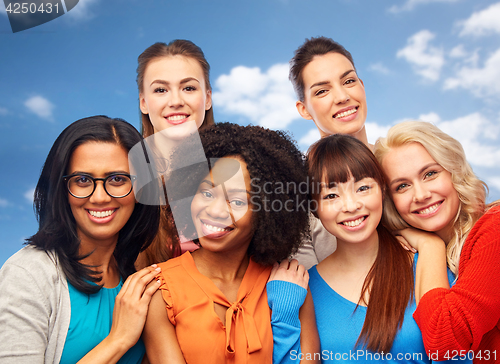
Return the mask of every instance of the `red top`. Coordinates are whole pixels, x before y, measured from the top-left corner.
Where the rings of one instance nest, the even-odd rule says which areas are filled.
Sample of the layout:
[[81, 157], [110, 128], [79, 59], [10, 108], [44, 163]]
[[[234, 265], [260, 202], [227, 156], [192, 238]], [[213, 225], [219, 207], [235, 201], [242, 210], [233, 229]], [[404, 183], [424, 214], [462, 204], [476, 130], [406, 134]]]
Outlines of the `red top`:
[[438, 288], [431, 290], [423, 295], [413, 316], [421, 330], [426, 350], [432, 354], [438, 355], [441, 360], [458, 354], [474, 350], [475, 354], [474, 363], [500, 363], [500, 207], [495, 207], [486, 212], [473, 227], [464, 244], [460, 257], [458, 278], [455, 285], [451, 289]]

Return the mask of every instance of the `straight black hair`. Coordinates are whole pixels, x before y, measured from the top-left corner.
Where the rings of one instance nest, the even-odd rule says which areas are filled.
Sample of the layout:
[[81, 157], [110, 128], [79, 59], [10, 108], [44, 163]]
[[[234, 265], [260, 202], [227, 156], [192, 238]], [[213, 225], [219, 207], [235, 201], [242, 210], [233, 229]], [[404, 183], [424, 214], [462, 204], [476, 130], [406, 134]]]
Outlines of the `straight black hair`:
[[[67, 173], [71, 157], [77, 147], [88, 142], [101, 142], [117, 144], [122, 147], [128, 152], [135, 145], [142, 142], [142, 137], [134, 127], [122, 119], [114, 119], [104, 116], [93, 116], [76, 121], [70, 125], [59, 135], [51, 149], [45, 162], [35, 190], [34, 203], [34, 208], [39, 226], [38, 232], [26, 240], [27, 244], [34, 246], [45, 251], [53, 251], [57, 254], [62, 270], [71, 284], [80, 291], [88, 294], [96, 292], [102, 287], [91, 282], [99, 283], [101, 279], [99, 274], [92, 270], [92, 266], [84, 265], [81, 260], [86, 257], [79, 254], [80, 240], [77, 233], [76, 223], [68, 201], [68, 194], [63, 177]], [[148, 206], [137, 203], [131, 216], [119, 233], [118, 241], [114, 253], [121, 279], [125, 279], [135, 271], [134, 263], [140, 251], [145, 249], [149, 245], [156, 234], [159, 222], [159, 206]]]

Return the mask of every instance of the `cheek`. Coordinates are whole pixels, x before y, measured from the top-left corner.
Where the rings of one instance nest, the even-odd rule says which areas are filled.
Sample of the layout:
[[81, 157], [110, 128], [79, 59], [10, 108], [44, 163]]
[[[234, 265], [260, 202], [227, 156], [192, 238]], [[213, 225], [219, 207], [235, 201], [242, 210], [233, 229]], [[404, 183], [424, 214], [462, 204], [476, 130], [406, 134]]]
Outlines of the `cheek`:
[[398, 194], [393, 194], [392, 197], [395, 207], [399, 214], [403, 216], [404, 215], [408, 212], [409, 212], [410, 206], [410, 202], [408, 198], [406, 196]]

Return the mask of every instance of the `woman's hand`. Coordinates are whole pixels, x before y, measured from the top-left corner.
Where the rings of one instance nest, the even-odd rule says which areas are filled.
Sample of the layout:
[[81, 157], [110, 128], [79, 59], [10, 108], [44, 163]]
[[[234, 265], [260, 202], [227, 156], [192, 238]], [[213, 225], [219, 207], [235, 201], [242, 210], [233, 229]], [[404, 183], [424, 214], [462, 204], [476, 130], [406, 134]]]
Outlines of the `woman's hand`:
[[83, 358], [77, 363], [116, 363], [132, 346], [136, 344], [142, 333], [146, 320], [149, 304], [153, 295], [160, 286], [160, 282], [155, 280], [156, 275], [162, 270], [155, 265], [144, 268], [128, 277], [115, 299], [115, 304], [113, 314], [112, 326], [109, 335]]
[[444, 241], [438, 236], [434, 233], [428, 232], [421, 230], [413, 228], [405, 228], [407, 229], [398, 230], [393, 232], [398, 240], [404, 248], [415, 253], [425, 248], [425, 246], [435, 246], [436, 244], [441, 246], [445, 246]]
[[153, 295], [161, 285], [159, 280], [152, 282], [161, 269], [154, 264], [153, 265], [140, 270], [127, 278], [115, 300], [115, 305], [113, 313], [113, 321], [109, 336], [119, 338], [124, 344], [130, 348], [137, 342], [141, 335], [143, 330], [150, 301]]
[[300, 265], [296, 259], [293, 259], [289, 262], [288, 260], [284, 260], [279, 264], [275, 262], [271, 271], [270, 276], [268, 281], [279, 280], [288, 282], [296, 284], [303, 288], [307, 289], [308, 286], [309, 276], [307, 271], [303, 265]]

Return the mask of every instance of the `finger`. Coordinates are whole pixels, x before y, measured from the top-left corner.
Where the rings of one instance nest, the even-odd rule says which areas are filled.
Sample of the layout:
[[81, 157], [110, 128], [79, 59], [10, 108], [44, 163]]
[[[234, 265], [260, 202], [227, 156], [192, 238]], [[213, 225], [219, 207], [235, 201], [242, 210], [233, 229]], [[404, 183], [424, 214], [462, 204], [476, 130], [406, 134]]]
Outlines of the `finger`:
[[306, 271], [304, 266], [299, 264], [297, 268], [298, 275], [300, 276], [304, 276], [307, 271]]
[[285, 259], [281, 261], [279, 267], [280, 268], [287, 270], [289, 266], [289, 261], [286, 259]]
[[292, 259], [289, 264], [289, 268], [288, 269], [292, 271], [297, 271], [297, 269], [299, 265], [297, 260], [296, 259]]
[[130, 284], [130, 288], [128, 289], [132, 291], [131, 293], [135, 298], [139, 299], [143, 294], [148, 284], [154, 280], [161, 271], [161, 267], [158, 267], [146, 274], [141, 276], [138, 276], [136, 280], [133, 280]]
[[150, 301], [154, 293], [158, 290], [161, 285], [161, 281], [162, 280], [158, 279], [157, 280], [150, 283], [146, 288], [141, 298], [141, 302], [149, 304]]
[[157, 267], [156, 263], [152, 265], [144, 268], [136, 272], [128, 277], [125, 281], [122, 287], [122, 289], [123, 293], [127, 292], [132, 281], [141, 277], [153, 271], [157, 268]]

